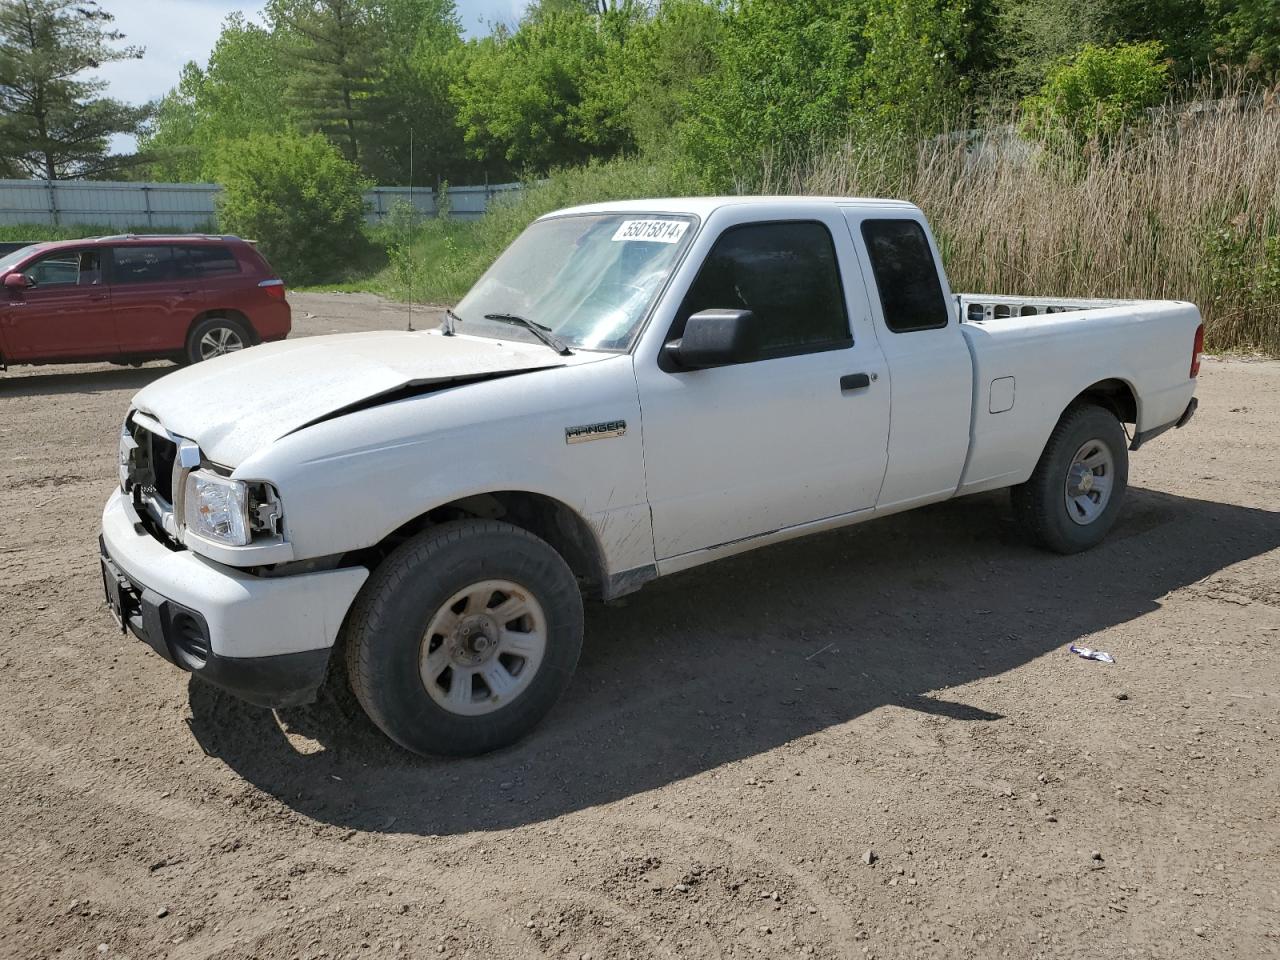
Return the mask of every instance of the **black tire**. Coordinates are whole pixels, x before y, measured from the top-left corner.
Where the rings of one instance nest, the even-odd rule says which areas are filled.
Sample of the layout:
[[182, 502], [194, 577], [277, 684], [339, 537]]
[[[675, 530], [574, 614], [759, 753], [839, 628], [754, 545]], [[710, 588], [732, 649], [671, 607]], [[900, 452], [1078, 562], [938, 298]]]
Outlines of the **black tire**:
[[253, 344], [252, 335], [243, 323], [236, 319], [225, 317], [209, 317], [195, 324], [189, 332], [182, 360], [188, 364], [194, 364], [209, 358], [201, 347], [209, 336], [220, 340], [225, 333], [229, 343], [234, 341], [240, 345], [235, 350], [243, 349]]
[[[581, 651], [583, 632], [582, 598], [574, 575], [561, 556], [543, 540], [506, 522], [464, 519], [434, 527], [402, 544], [375, 570], [354, 603], [343, 629], [348, 674], [354, 694], [373, 722], [393, 740], [415, 753], [471, 757], [509, 744], [531, 731], [555, 704], [570, 682]], [[425, 635], [435, 616], [444, 614], [446, 601], [475, 583], [509, 580], [534, 598], [545, 621], [545, 644], [531, 678], [505, 704], [484, 707], [492, 712], [463, 716], [442, 706], [428, 691], [422, 665], [424, 653], [437, 649], [441, 641]], [[479, 691], [482, 700], [498, 702], [497, 694], [487, 697], [482, 679]]]
[[[1081, 404], [1069, 407], [1057, 424], [1029, 481], [1010, 490], [1015, 516], [1033, 543], [1062, 554], [1073, 554], [1093, 547], [1104, 539], [1118, 515], [1127, 487], [1127, 439], [1121, 424], [1113, 412], [1095, 404]], [[1074, 461], [1078, 452], [1091, 441], [1098, 441], [1109, 458], [1109, 494], [1102, 508], [1090, 518], [1078, 506], [1068, 505], [1067, 493]], [[1092, 493], [1084, 493], [1084, 497], [1092, 502]], [[1090, 472], [1089, 484], [1097, 483]]]

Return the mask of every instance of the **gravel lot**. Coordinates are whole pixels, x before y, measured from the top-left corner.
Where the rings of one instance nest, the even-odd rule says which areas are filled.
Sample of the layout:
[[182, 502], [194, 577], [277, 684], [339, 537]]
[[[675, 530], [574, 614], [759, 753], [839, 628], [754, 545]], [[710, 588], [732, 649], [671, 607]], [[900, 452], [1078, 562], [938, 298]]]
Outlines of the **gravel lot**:
[[[589, 608], [585, 659], [565, 700], [528, 740], [499, 754], [462, 762], [424, 761], [395, 749], [339, 700], [273, 715], [193, 681], [114, 629], [103, 606], [95, 546], [100, 508], [113, 484], [116, 431], [131, 394], [170, 367], [16, 368], [0, 379], [0, 956], [7, 957], [638, 957], [1269, 957], [1280, 951], [1280, 362], [1205, 361], [1197, 419], [1135, 455], [1126, 512], [1102, 549], [1068, 559], [1022, 546], [1002, 496], [981, 496], [781, 546], [660, 581], [615, 606]], [[298, 334], [405, 326], [406, 310], [367, 296], [292, 295]], [[1115, 665], [1079, 660], [1065, 649], [1077, 641], [1112, 652]]]

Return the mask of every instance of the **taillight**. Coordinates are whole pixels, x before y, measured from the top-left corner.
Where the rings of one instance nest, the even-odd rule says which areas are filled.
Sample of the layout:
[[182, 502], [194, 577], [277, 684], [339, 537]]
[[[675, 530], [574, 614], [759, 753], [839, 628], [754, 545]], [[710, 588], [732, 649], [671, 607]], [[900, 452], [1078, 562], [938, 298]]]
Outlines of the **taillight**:
[[1202, 323], [1197, 328], [1194, 339], [1191, 363], [1190, 368], [1190, 378], [1196, 378], [1199, 372], [1204, 341], [1204, 327]]
[[261, 288], [272, 298], [282, 301], [286, 299], [286, 291], [283, 280], [276, 278], [261, 281], [258, 285]]

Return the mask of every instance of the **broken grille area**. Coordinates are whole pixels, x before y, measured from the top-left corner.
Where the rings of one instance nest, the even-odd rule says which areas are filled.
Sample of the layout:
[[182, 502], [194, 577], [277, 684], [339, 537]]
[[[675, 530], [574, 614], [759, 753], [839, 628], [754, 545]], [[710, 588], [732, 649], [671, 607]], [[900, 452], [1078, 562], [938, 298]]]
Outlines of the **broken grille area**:
[[154, 491], [171, 506], [174, 502], [173, 479], [173, 470], [177, 455], [177, 445], [170, 439], [145, 430], [143, 432], [149, 437], [151, 446], [151, 459], [154, 469]]
[[125, 466], [125, 492], [129, 494], [144, 526], [153, 537], [171, 548], [178, 548], [174, 523], [174, 473], [178, 450], [176, 442], [163, 433], [157, 433], [132, 415], [125, 427], [135, 446], [128, 454]]

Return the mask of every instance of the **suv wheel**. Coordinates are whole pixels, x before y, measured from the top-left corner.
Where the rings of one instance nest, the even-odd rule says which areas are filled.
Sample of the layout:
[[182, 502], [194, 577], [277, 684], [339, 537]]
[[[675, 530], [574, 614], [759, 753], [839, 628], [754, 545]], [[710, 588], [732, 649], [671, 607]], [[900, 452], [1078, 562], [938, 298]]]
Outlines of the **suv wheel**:
[[582, 602], [576, 579], [562, 557], [544, 541], [513, 525], [497, 521], [467, 520], [441, 524], [403, 543], [374, 572], [354, 604], [344, 627], [348, 675], [354, 694], [376, 725], [400, 745], [420, 754], [475, 755], [507, 745], [529, 732], [549, 711], [569, 684], [581, 649], [583, 630]]
[[195, 325], [188, 336], [185, 357], [188, 363], [195, 363], [244, 349], [252, 343], [248, 332], [238, 321], [222, 317], [213, 317], [206, 319]]

